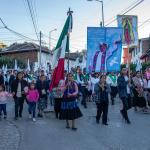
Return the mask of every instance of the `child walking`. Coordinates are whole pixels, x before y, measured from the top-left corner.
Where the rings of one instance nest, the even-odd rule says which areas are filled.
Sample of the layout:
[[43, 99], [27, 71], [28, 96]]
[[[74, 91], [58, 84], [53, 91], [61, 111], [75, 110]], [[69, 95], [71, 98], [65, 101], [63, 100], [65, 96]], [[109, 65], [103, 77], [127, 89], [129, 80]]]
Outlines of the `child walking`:
[[2, 116], [2, 111], [4, 115], [4, 119], [8, 118], [7, 117], [7, 112], [6, 105], [8, 101], [9, 97], [13, 96], [12, 95], [5, 91], [5, 86], [4, 85], [0, 85], [0, 119]]
[[33, 121], [35, 122], [36, 121], [35, 117], [36, 111], [36, 103], [37, 103], [39, 99], [39, 95], [38, 91], [35, 87], [35, 84], [34, 83], [30, 83], [29, 89], [27, 94], [27, 98], [26, 96], [28, 103], [29, 108], [28, 106], [29, 116], [30, 120], [31, 119], [33, 115]]

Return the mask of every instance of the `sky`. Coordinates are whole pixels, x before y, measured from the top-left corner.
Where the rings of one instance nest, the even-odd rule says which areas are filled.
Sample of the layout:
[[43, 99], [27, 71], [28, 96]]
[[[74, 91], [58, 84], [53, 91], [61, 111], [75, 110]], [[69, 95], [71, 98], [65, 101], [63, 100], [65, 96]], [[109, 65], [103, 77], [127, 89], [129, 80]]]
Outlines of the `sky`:
[[[43, 33], [42, 40], [44, 41], [43, 45], [49, 46], [49, 31], [53, 30], [53, 29], [57, 28], [57, 31], [52, 32], [51, 38], [51, 45], [53, 49], [56, 45], [57, 41], [62, 30], [64, 24], [67, 17], [67, 12], [70, 7], [73, 12], [73, 30], [71, 34], [70, 43], [70, 50], [73, 52], [77, 51], [81, 51], [82, 49], [86, 49], [87, 45], [87, 27], [95, 27], [99, 26], [99, 22], [101, 21], [101, 3], [96, 1], [89, 2], [86, 0], [29, 0], [32, 2], [35, 13], [35, 17], [37, 21], [38, 33], [41, 31]], [[33, 39], [37, 40], [34, 30], [32, 22], [27, 3], [27, 0], [0, 0], [0, 16], [8, 27], [20, 33]], [[103, 0], [104, 4], [104, 12], [105, 24], [107, 24], [125, 9], [129, 7], [132, 4], [138, 0]], [[150, 4], [150, 0], [145, 0], [141, 4], [127, 14], [128, 15], [138, 15], [138, 23], [139, 27], [145, 20], [150, 19], [150, 10], [149, 8]], [[17, 36], [2, 28], [1, 27], [3, 26], [0, 22], [0, 42], [3, 42], [9, 45], [15, 42], [23, 42], [28, 40]], [[149, 37], [150, 33], [150, 20], [138, 29], [139, 38]], [[112, 27], [117, 26], [117, 21], [115, 21], [107, 26]]]

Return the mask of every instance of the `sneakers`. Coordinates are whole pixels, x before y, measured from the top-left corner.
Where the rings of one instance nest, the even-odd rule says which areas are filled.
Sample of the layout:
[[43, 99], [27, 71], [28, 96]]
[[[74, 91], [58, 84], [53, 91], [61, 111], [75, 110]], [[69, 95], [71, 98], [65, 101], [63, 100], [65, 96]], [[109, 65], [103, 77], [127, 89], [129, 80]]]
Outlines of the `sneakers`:
[[33, 118], [33, 122], [36, 122], [36, 120], [37, 119]]

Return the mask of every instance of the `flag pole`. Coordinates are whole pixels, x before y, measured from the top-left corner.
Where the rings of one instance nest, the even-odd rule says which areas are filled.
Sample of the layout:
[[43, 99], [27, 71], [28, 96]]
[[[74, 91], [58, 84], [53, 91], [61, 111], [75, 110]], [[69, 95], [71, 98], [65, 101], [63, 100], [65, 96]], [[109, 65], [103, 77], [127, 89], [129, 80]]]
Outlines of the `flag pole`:
[[[68, 45], [68, 72], [69, 74], [70, 63], [70, 59], [69, 61], [70, 57], [70, 47]], [[71, 11], [70, 7], [67, 13], [68, 16], [72, 16], [73, 11]], [[69, 32], [67, 37], [68, 39], [67, 38], [68, 42], [70, 41], [70, 34]], [[67, 43], [69, 44], [71, 43]]]

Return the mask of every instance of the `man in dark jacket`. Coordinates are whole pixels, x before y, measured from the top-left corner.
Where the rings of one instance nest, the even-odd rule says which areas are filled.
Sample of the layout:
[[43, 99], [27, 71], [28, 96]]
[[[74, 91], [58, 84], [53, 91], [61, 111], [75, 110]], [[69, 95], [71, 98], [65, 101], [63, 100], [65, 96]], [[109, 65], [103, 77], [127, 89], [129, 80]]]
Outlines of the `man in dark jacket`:
[[117, 83], [118, 81], [118, 90], [120, 99], [122, 100], [123, 108], [124, 109], [120, 110], [121, 113], [126, 122], [126, 123], [130, 124], [131, 123], [128, 117], [128, 115], [127, 110], [129, 109], [128, 104], [128, 100], [127, 102], [128, 95], [127, 90], [130, 90], [130, 82], [127, 76], [127, 72], [126, 68], [123, 68], [121, 72], [121, 74], [118, 78]]
[[22, 72], [19, 72], [17, 75], [17, 77], [12, 83], [11, 87], [11, 91], [13, 95], [15, 103], [15, 120], [19, 119], [18, 118], [18, 113], [20, 118], [22, 117], [23, 106], [25, 97], [25, 95], [24, 88], [28, 86], [27, 80], [26, 82], [23, 78], [23, 76]]

